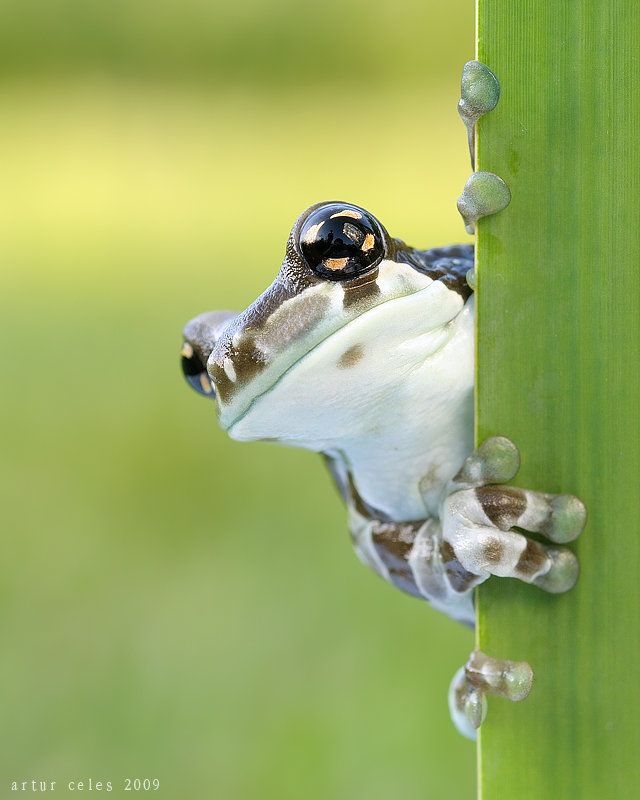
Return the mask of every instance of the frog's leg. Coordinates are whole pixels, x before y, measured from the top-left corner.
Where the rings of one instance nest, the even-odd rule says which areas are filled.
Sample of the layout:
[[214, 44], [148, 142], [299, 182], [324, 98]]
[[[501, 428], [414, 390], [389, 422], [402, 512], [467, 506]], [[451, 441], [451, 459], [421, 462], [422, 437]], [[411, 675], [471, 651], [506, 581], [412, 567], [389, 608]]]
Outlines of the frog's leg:
[[434, 608], [473, 628], [474, 623], [473, 590], [483, 580], [462, 568], [448, 544], [442, 541], [439, 523], [434, 520], [411, 523], [395, 523], [378, 520], [359, 514], [357, 510], [349, 509], [349, 528], [356, 553], [362, 561], [390, 584], [411, 595], [428, 601]]
[[324, 453], [325, 462], [347, 506], [349, 530], [355, 551], [362, 562], [390, 584], [411, 595], [426, 600], [438, 610], [473, 628], [474, 623], [473, 590], [483, 580], [463, 569], [455, 557], [451, 547], [442, 539], [440, 522], [435, 519], [398, 523], [388, 520], [366, 504], [360, 496], [342, 458], [334, 454]]
[[572, 541], [582, 532], [586, 521], [586, 511], [582, 502], [572, 495], [556, 495], [497, 485], [513, 478], [519, 466], [518, 452], [514, 444], [501, 436], [488, 440], [469, 457], [454, 480], [443, 507], [443, 539], [450, 544], [457, 559], [466, 570], [483, 578], [493, 575], [516, 578], [534, 584], [547, 591], [556, 593], [570, 590], [577, 580], [579, 568], [576, 556], [567, 548], [542, 544], [512, 529], [516, 527], [540, 534], [555, 544], [562, 544]]
[[517, 701], [527, 698], [532, 685], [533, 675], [531, 667], [525, 662], [516, 662], [491, 658], [477, 649], [471, 655], [466, 665], [459, 670], [454, 677], [449, 690], [449, 706], [452, 719], [458, 731], [471, 740], [476, 738], [476, 730], [482, 723], [486, 715], [487, 706], [486, 695], [492, 694], [504, 697], [512, 701]]

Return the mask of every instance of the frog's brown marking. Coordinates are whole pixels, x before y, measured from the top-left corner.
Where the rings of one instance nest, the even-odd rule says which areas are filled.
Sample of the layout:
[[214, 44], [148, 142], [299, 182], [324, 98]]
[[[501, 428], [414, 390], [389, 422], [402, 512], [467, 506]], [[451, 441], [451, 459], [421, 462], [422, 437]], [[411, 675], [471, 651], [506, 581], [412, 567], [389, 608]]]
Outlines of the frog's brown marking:
[[[481, 691], [515, 700], [523, 699], [530, 693], [532, 674], [530, 666], [524, 662], [517, 662], [492, 658], [481, 651], [475, 650], [471, 654], [467, 663], [464, 668], [465, 677], [467, 682]], [[527, 671], [528, 679], [519, 685], [514, 685], [511, 679], [514, 673], [522, 675], [524, 667]]]
[[439, 474], [437, 464], [432, 464], [425, 475], [419, 480], [419, 489], [422, 494], [425, 494], [437, 488], [441, 483], [441, 479]]
[[347, 309], [352, 305], [366, 299], [372, 298], [380, 294], [380, 289], [377, 282], [379, 274], [379, 270], [378, 268], [361, 277], [348, 282], [343, 285], [343, 308]]
[[[424, 522], [394, 523], [385, 515], [367, 504], [357, 491], [351, 472], [342, 473], [335, 458], [325, 454], [325, 461], [344, 500], [354, 508], [359, 515], [370, 522], [372, 526], [372, 541], [378, 555], [388, 570], [391, 582], [400, 589], [416, 597], [425, 598], [424, 594], [417, 586], [414, 573], [408, 562], [413, 543]], [[451, 545], [445, 541], [440, 541], [439, 548], [446, 579], [453, 592], [464, 594], [477, 584], [479, 578], [465, 569], [457, 558]]]
[[268, 352], [275, 350], [280, 351], [309, 333], [320, 323], [325, 319], [331, 300], [326, 294], [303, 292], [293, 300], [287, 310], [286, 317], [286, 324], [283, 325], [278, 310], [269, 318], [257, 338], [258, 342]]
[[340, 369], [347, 369], [354, 366], [363, 358], [364, 352], [364, 347], [360, 344], [355, 344], [348, 348], [341, 356], [337, 363], [337, 367]]
[[448, 288], [458, 293], [465, 301], [473, 292], [466, 280], [467, 272], [474, 267], [474, 250], [472, 245], [454, 245], [445, 247], [420, 250], [408, 246], [402, 240], [394, 239], [395, 259], [410, 266], [437, 281], [444, 283]]
[[418, 531], [423, 523], [387, 523], [374, 520], [371, 529], [372, 541], [377, 553], [387, 570], [391, 581], [396, 587], [407, 593], [417, 597], [424, 597], [416, 585], [414, 574], [408, 560]]
[[484, 544], [483, 549], [483, 555], [488, 565], [494, 566], [501, 563], [505, 553], [505, 548], [502, 542], [496, 537], [488, 539]]
[[527, 539], [527, 543], [515, 568], [517, 574], [524, 577], [532, 577], [538, 575], [549, 562], [549, 557], [544, 547], [534, 540]]
[[[286, 283], [280, 274], [275, 282], [244, 312], [237, 316], [229, 325], [213, 348], [213, 358], [209, 360], [208, 369], [222, 403], [228, 403], [238, 389], [249, 382], [269, 365], [269, 361], [260, 347], [259, 342], [271, 318], [286, 301], [301, 297], [303, 291], [318, 281], [307, 282], [301, 281], [295, 286], [296, 276], [293, 272]], [[309, 331], [322, 319], [329, 301], [325, 296], [318, 296], [299, 303], [296, 315], [297, 326], [294, 330], [291, 325], [286, 328], [292, 339]], [[234, 368], [235, 380], [231, 379], [224, 367], [227, 358]], [[296, 267], [287, 261], [287, 270]], [[285, 272], [284, 265], [281, 273]]]
[[527, 506], [526, 494], [521, 490], [512, 487], [496, 486], [476, 487], [475, 495], [488, 519], [500, 530], [507, 531], [517, 524]]
[[[382, 512], [370, 506], [362, 497], [357, 489], [351, 472], [347, 471], [346, 476], [346, 483], [344, 487], [346, 493], [345, 497], [350, 503], [360, 516], [371, 522], [375, 521], [380, 522], [391, 522], [390, 518]], [[333, 476], [336, 477], [335, 467], [330, 467]], [[330, 460], [335, 462], [335, 458]]]
[[455, 555], [453, 548], [448, 541], [442, 541], [440, 548], [442, 559], [445, 569], [445, 573], [450, 586], [456, 593], [464, 593], [470, 589], [478, 580], [478, 576], [467, 571], [461, 564]]
[[[237, 346], [230, 344], [228, 351], [229, 355], [222, 358], [222, 364], [217, 360], [209, 363], [208, 371], [221, 401], [226, 403], [232, 398], [239, 385], [248, 382], [268, 365], [264, 355], [255, 344], [254, 336], [245, 331], [241, 341]], [[236, 380], [232, 381], [224, 367], [225, 359], [231, 359], [234, 367]]]

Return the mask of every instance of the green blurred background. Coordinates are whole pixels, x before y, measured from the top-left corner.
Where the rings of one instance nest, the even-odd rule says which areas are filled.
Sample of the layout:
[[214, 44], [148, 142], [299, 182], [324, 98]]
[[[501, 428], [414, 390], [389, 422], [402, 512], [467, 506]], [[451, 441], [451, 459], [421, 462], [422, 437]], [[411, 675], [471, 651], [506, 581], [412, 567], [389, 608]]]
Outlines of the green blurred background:
[[11, 779], [111, 780], [119, 797], [125, 777], [159, 777], [162, 798], [353, 800], [471, 798], [474, 792], [474, 747], [454, 733], [445, 704], [449, 680], [472, 646], [472, 633], [387, 586], [361, 566], [350, 550], [343, 508], [317, 456], [270, 445], [232, 443], [217, 429], [212, 407], [183, 385], [177, 360], [182, 323], [205, 308], [244, 308], [271, 279], [279, 266], [290, 225], [301, 210], [319, 199], [340, 198], [367, 206], [398, 236], [427, 247], [466, 239], [454, 203], [469, 171], [465, 134], [455, 110], [461, 64], [473, 55], [473, 1], [329, 0], [321, 4], [136, 0], [5, 0], [0, 8], [0, 200], [2, 396], [2, 502], [5, 555], [2, 568], [1, 797], [7, 797]]

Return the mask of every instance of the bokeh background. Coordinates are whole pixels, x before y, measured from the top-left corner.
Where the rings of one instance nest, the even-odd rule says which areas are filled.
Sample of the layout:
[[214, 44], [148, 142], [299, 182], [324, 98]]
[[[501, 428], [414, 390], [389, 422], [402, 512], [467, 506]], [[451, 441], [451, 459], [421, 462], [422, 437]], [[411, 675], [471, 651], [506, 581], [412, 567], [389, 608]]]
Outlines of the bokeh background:
[[206, 308], [243, 308], [269, 283], [279, 266], [289, 228], [300, 211], [319, 199], [342, 198], [370, 208], [394, 234], [423, 247], [467, 240], [454, 203], [469, 171], [465, 134], [455, 112], [461, 64], [473, 55], [473, 0], [407, 0], [298, 2], [173, 0], [5, 0], [0, 7], [0, 285], [3, 516], [0, 795], [6, 798], [11, 779], [111, 780], [118, 797], [125, 777], [160, 778], [162, 798], [353, 800], [471, 798], [474, 792], [474, 747], [457, 736], [448, 719], [445, 690], [472, 646], [472, 634], [384, 584], [360, 564], [351, 552], [340, 502], [317, 456], [271, 445], [231, 443], [217, 428], [212, 406], [182, 384], [177, 357], [184, 321]]

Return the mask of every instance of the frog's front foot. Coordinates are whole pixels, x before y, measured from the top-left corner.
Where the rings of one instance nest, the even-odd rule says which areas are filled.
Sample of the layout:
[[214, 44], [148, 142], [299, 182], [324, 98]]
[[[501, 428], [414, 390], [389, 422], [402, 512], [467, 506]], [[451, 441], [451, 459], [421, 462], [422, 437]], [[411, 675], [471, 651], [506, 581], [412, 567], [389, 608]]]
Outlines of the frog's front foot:
[[458, 731], [468, 738], [475, 739], [477, 730], [483, 722], [486, 715], [487, 705], [486, 694], [492, 694], [504, 697], [512, 701], [518, 701], [527, 697], [531, 689], [534, 674], [528, 663], [494, 659], [478, 650], [471, 653], [468, 663], [455, 674], [449, 690], [449, 706], [452, 719]]
[[[568, 548], [555, 546], [572, 541], [582, 532], [586, 521], [586, 509], [578, 498], [565, 494], [556, 495], [501, 485], [514, 477], [519, 467], [518, 449], [505, 437], [494, 437], [485, 441], [467, 460], [454, 480], [443, 507], [443, 537], [464, 569], [485, 579], [491, 575], [516, 578], [553, 593], [566, 592], [574, 586], [579, 572], [578, 559]], [[515, 531], [515, 527], [539, 534], [555, 545], [543, 544]]]
[[[586, 524], [586, 508], [579, 499], [571, 495], [541, 493], [502, 485], [516, 476], [520, 462], [518, 451], [514, 444], [504, 437], [494, 437], [485, 441], [466, 461], [453, 481], [443, 507], [443, 538], [462, 567], [482, 580], [492, 575], [517, 578], [552, 593], [566, 592], [574, 586], [579, 574], [578, 560], [572, 551], [562, 546], [578, 537]], [[464, 668], [456, 673], [450, 688], [449, 703], [453, 721], [462, 734], [472, 739], [486, 714], [486, 694], [498, 694], [512, 700], [525, 699], [531, 687], [533, 673], [528, 663], [498, 660], [475, 650]], [[528, 537], [514, 528], [538, 534], [554, 544], [548, 545]]]

